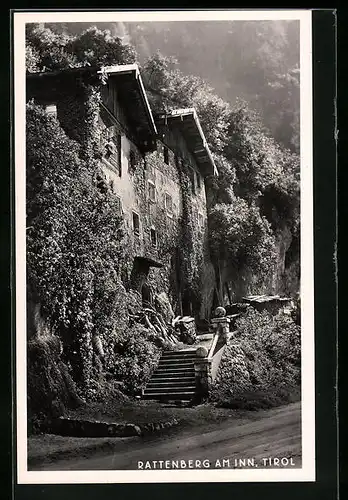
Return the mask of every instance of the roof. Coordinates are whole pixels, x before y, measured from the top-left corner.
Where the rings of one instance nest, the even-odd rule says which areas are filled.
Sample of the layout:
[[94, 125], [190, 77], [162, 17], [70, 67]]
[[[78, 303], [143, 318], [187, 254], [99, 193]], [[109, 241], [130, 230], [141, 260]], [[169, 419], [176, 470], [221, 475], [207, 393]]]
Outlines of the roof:
[[[157, 129], [155, 123], [145, 90], [140, 73], [138, 65], [134, 63], [135, 64], [107, 66], [102, 67], [98, 72], [98, 74], [105, 75], [109, 78], [117, 79], [120, 84], [118, 91], [121, 99], [126, 103], [128, 103], [127, 110], [129, 112], [131, 121], [135, 123], [140, 119], [144, 118], [148, 121], [149, 131], [152, 135], [157, 135]], [[139, 106], [134, 106], [135, 102]]]
[[205, 137], [197, 114], [195, 108], [187, 108], [185, 109], [181, 109], [173, 110], [164, 114], [158, 115], [156, 118], [159, 124], [167, 124], [169, 121], [179, 127], [191, 151], [204, 175], [218, 175], [218, 171]]
[[136, 260], [147, 266], [151, 267], [155, 267], [159, 268], [163, 267], [163, 264], [159, 261], [156, 260], [149, 256], [143, 256], [137, 255], [133, 258]]
[[288, 297], [281, 297], [278, 295], [266, 296], [268, 295], [254, 295], [256, 296], [251, 296], [243, 297], [242, 300], [252, 303], [263, 303], [267, 302], [278, 301], [282, 302], [289, 301], [292, 299]]
[[[52, 78], [56, 79], [69, 78], [75, 79], [77, 75], [81, 76], [92, 77], [92, 81], [96, 83], [100, 80], [100, 76], [106, 75], [106, 77], [117, 81], [118, 93], [121, 99], [124, 103], [131, 126], [136, 130], [142, 130], [147, 135], [151, 137], [157, 136], [157, 130], [141, 77], [138, 65], [136, 64], [96, 67], [87, 66], [83, 67], [37, 73], [28, 73], [27, 76], [29, 94], [35, 93], [37, 83], [41, 81], [46, 87], [46, 79]], [[93, 75], [98, 78], [93, 81]], [[31, 83], [36, 85], [30, 85]]]

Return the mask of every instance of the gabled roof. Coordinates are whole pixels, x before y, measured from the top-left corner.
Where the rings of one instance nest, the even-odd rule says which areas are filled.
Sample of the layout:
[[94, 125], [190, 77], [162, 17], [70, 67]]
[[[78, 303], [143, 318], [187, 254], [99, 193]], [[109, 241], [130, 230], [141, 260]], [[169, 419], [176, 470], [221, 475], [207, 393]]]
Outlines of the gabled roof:
[[47, 83], [50, 79], [55, 80], [67, 79], [71, 78], [74, 80], [78, 76], [92, 77], [92, 82], [97, 83], [100, 77], [104, 75], [116, 82], [119, 96], [124, 103], [131, 126], [135, 129], [140, 129], [151, 137], [157, 136], [157, 131], [155, 123], [140, 74], [139, 68], [137, 64], [130, 64], [126, 65], [122, 65], [99, 67], [94, 67], [88, 66], [76, 68], [70, 68], [62, 70], [49, 71], [40, 73], [27, 73], [27, 88], [29, 95], [35, 95], [37, 90], [36, 86], [41, 82], [43, 86], [50, 85], [52, 89], [52, 83]]
[[205, 137], [197, 114], [195, 108], [187, 108], [185, 109], [181, 109], [173, 110], [164, 114], [161, 114], [156, 117], [156, 121], [160, 124], [165, 125], [170, 123], [178, 127], [186, 140], [187, 144], [196, 160], [199, 167], [204, 175], [218, 175], [218, 171]]
[[157, 129], [155, 123], [145, 90], [140, 73], [139, 68], [137, 64], [129, 64], [125, 65], [103, 66], [97, 73], [101, 75], [105, 75], [111, 79], [117, 79], [118, 84], [118, 92], [122, 101], [127, 104], [127, 110], [131, 120], [135, 124], [142, 120], [142, 121], [146, 120], [148, 124], [150, 135], [157, 135]]

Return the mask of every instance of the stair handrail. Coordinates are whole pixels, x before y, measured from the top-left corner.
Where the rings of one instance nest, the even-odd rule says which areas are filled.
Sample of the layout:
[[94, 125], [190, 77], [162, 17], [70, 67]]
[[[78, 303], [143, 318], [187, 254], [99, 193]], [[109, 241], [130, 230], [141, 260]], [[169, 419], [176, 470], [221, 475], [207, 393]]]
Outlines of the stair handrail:
[[216, 332], [214, 336], [213, 341], [210, 348], [208, 355], [208, 359], [212, 359], [212, 358], [214, 354], [215, 348], [217, 344], [220, 334], [219, 332]]

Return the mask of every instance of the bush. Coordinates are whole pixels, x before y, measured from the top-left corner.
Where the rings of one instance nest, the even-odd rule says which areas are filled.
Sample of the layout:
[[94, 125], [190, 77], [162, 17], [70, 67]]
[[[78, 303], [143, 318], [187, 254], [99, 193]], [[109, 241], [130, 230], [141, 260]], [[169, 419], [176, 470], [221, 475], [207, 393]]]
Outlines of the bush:
[[114, 363], [114, 375], [118, 380], [123, 381], [127, 392], [131, 394], [137, 392], [144, 387], [158, 363], [161, 353], [161, 349], [154, 344], [150, 338], [151, 333], [145, 328], [138, 324], [136, 324], [124, 331], [123, 338], [116, 346], [116, 350]]
[[260, 313], [251, 308], [237, 323], [239, 334], [226, 347], [212, 391], [212, 399], [221, 406], [230, 407], [256, 408], [273, 406], [289, 400], [294, 392], [298, 391], [300, 380], [300, 329], [294, 322], [292, 318], [281, 313], [275, 317], [265, 311]]
[[73, 407], [82, 403], [67, 365], [63, 361], [61, 356], [62, 352], [62, 345], [58, 337], [50, 335], [35, 338], [29, 341], [27, 349], [28, 369], [28, 415], [29, 431], [34, 432], [38, 430], [41, 421], [61, 416], [67, 407]]

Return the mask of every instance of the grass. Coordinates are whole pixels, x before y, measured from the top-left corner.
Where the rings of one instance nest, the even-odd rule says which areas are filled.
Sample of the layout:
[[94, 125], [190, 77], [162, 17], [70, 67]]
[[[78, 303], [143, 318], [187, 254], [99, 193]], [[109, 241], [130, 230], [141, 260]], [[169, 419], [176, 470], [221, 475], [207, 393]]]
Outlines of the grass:
[[247, 393], [242, 396], [219, 401], [219, 406], [222, 408], [238, 409], [252, 411], [272, 408], [286, 404], [301, 401], [301, 389], [298, 385], [288, 390], [278, 390], [277, 392], [267, 391], [269, 392], [256, 391]]
[[105, 408], [104, 405], [95, 403], [79, 409], [67, 411], [66, 416], [88, 420], [96, 420], [108, 422], [129, 423], [140, 425], [150, 423], [158, 423], [175, 420], [179, 420], [181, 425], [198, 425], [210, 422], [216, 422], [222, 419], [228, 418], [236, 413], [236, 410], [218, 408], [210, 404], [203, 404], [192, 407], [180, 407], [169, 404], [163, 404], [152, 401], [136, 401], [131, 400], [123, 402], [114, 403], [111, 408]]

